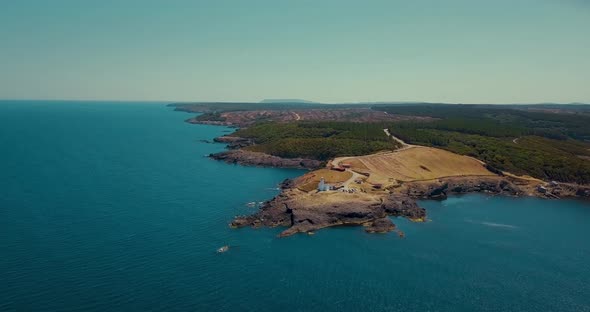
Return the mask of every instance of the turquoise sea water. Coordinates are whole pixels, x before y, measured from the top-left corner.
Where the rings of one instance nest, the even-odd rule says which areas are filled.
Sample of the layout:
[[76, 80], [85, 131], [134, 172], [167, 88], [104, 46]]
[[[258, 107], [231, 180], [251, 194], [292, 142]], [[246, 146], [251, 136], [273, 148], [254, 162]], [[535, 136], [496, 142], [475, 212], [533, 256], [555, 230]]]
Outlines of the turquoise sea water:
[[[173, 111], [162, 104], [142, 103], [8, 102], [0, 102], [0, 311], [11, 311], [429, 311], [590, 311], [590, 206], [589, 202], [507, 198], [472, 195], [452, 198], [442, 202], [422, 202], [432, 221], [421, 225], [401, 219], [393, 220], [407, 234], [404, 240], [394, 235], [369, 235], [356, 226], [321, 230], [313, 236], [301, 235], [280, 239], [276, 236], [282, 229], [230, 229], [227, 225], [234, 215], [254, 211], [244, 204], [271, 198], [279, 181], [302, 173], [296, 170], [240, 167], [210, 160], [202, 155], [223, 150], [224, 145], [199, 142], [226, 133], [228, 128], [183, 123], [190, 115]], [[234, 246], [228, 253], [216, 254], [214, 249], [227, 244]]]

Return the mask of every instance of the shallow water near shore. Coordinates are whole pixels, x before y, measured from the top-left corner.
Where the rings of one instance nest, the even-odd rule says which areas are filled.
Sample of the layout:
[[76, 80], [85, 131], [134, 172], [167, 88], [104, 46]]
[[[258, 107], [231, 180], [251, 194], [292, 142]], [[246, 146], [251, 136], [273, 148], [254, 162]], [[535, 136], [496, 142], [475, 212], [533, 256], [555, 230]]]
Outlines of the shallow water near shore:
[[[0, 277], [0, 311], [187, 311], [249, 311], [590, 311], [590, 203], [576, 200], [551, 201], [532, 198], [516, 198], [469, 195], [441, 201], [422, 201], [431, 221], [417, 224], [403, 219], [393, 219], [406, 236], [403, 240], [394, 234], [366, 234], [361, 227], [343, 227], [320, 230], [314, 236], [300, 235], [280, 239], [276, 236], [282, 229], [230, 229], [227, 225], [235, 215], [256, 211], [245, 204], [272, 198], [280, 181], [303, 174], [300, 170], [244, 167], [213, 161], [203, 155], [224, 150], [224, 145], [200, 142], [225, 134], [229, 128], [184, 123], [192, 115], [174, 111], [161, 103], [129, 103], [0, 101]], [[227, 253], [216, 254], [217, 247], [231, 245]]]

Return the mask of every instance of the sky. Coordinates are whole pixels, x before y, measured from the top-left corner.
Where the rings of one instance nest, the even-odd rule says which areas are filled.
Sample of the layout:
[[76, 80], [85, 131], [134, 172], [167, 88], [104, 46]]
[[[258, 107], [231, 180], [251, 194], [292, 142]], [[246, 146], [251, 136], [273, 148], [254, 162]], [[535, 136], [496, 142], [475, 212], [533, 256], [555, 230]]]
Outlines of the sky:
[[257, 101], [264, 99], [303, 99], [322, 102], [420, 101], [458, 103], [491, 103], [590, 102], [590, 0], [318, 0], [214, 0], [210, 1], [94, 0], [11, 1], [0, 0], [0, 99], [142, 100], [159, 101]]

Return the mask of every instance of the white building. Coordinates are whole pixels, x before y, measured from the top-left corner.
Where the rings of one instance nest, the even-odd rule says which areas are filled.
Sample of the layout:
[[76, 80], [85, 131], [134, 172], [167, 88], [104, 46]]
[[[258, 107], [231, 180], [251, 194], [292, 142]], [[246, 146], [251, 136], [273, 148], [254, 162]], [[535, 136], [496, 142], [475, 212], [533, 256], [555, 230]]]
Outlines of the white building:
[[323, 191], [328, 191], [332, 188], [331, 187], [329, 184], [325, 183], [325, 179], [322, 177], [320, 180], [318, 187], [318, 191], [322, 192]]

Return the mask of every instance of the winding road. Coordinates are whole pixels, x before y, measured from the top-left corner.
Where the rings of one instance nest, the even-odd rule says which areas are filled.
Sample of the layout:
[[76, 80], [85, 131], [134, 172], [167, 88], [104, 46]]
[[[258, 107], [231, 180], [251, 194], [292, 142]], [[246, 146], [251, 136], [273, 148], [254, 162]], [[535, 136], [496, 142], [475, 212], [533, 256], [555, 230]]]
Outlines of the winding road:
[[393, 152], [397, 152], [405, 150], [411, 148], [415, 147], [417, 145], [408, 144], [402, 140], [395, 136], [390, 133], [389, 129], [385, 128], [383, 130], [386, 135], [394, 140], [400, 144], [400, 148], [397, 149]]
[[[396, 149], [393, 153], [397, 152], [416, 147], [416, 145], [408, 144], [402, 140], [394, 136], [390, 133], [389, 129], [383, 129], [384, 133], [391, 138], [400, 144], [400, 148]], [[350, 189], [349, 185], [352, 183], [356, 183], [354, 181], [363, 177], [365, 177], [359, 174], [348, 168], [345, 169], [352, 174], [351, 178], [342, 183], [345, 189]], [[358, 157], [338, 157], [331, 162], [333, 166], [337, 167], [341, 167], [341, 163], [349, 159]]]

